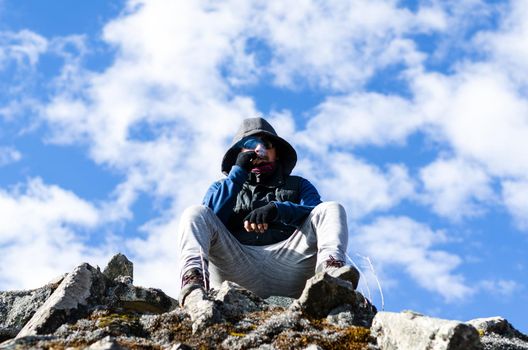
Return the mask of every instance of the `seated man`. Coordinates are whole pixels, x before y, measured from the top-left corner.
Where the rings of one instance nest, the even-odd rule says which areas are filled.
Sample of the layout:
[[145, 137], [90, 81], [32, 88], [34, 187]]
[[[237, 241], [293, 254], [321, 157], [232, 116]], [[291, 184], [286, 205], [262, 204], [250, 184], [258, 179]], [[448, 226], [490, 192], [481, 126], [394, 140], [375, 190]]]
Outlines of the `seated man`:
[[348, 235], [346, 215], [344, 208], [336, 202], [322, 202], [319, 193], [309, 181], [301, 177], [290, 175], [297, 161], [297, 153], [288, 142], [278, 136], [272, 126], [263, 118], [245, 119], [234, 139], [233, 145], [226, 153], [222, 162], [222, 172], [228, 177], [212, 184], [206, 194], [202, 205], [188, 208], [181, 217], [178, 240], [178, 245], [181, 267], [181, 280], [180, 305], [184, 304], [186, 296], [196, 288], [206, 289], [217, 286], [226, 280], [234, 282], [264, 298], [273, 295], [293, 297], [299, 297], [307, 280], [317, 272], [324, 271], [334, 276], [351, 281], [356, 289], [359, 277], [358, 270], [345, 264]]

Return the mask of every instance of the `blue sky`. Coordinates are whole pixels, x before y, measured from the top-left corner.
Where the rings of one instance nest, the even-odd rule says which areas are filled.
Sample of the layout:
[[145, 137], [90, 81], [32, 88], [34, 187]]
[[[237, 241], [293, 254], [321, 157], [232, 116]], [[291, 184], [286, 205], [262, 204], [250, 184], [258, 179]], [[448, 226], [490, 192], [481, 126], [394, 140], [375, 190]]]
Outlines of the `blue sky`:
[[0, 282], [0, 290], [38, 287], [83, 261], [102, 266], [117, 250], [126, 253], [136, 264], [136, 284], [161, 288], [174, 296], [178, 295], [176, 237], [180, 212], [187, 206], [199, 203], [209, 184], [222, 176], [219, 162], [242, 118], [263, 115], [296, 147], [300, 160], [294, 172], [307, 178], [317, 186], [324, 200], [337, 200], [347, 208], [350, 231], [349, 255], [365, 272], [360, 287], [381, 309], [381, 296], [376, 285], [375, 274], [382, 285], [386, 311], [410, 309], [440, 317], [465, 320], [501, 314], [526, 334], [528, 212], [528, 3], [522, 0], [502, 1], [395, 1], [383, 0], [327, 1], [301, 0], [292, 8], [282, 1], [51, 1], [0, 1]]

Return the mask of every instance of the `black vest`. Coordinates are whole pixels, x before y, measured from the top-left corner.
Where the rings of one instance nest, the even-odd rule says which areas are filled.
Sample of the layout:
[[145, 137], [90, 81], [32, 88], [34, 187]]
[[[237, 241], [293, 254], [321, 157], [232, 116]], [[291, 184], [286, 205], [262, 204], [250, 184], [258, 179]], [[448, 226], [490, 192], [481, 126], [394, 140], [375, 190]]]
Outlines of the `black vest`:
[[243, 244], [250, 245], [267, 245], [279, 242], [288, 238], [298, 228], [278, 222], [270, 223], [267, 231], [261, 234], [253, 232], [246, 232], [243, 226], [244, 218], [253, 210], [274, 201], [282, 202], [287, 201], [299, 204], [300, 200], [300, 188], [302, 178], [297, 176], [288, 176], [284, 177], [278, 174], [269, 184], [257, 184], [252, 181], [246, 181], [237, 196], [232, 215], [228, 221], [227, 227], [232, 234]]

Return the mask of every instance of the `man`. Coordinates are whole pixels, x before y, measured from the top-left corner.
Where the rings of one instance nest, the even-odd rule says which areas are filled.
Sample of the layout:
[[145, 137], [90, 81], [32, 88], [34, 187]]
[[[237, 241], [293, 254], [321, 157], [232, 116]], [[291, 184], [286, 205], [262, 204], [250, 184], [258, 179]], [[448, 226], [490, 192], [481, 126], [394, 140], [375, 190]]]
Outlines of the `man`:
[[202, 205], [188, 208], [181, 217], [178, 240], [178, 247], [180, 255], [182, 288], [180, 294], [180, 304], [184, 305], [186, 296], [194, 289], [206, 289], [217, 286], [225, 280], [234, 282], [262, 297], [274, 295], [297, 297], [301, 294], [306, 281], [317, 272], [324, 271], [336, 277], [351, 281], [356, 289], [359, 277], [358, 270], [345, 264], [348, 235], [346, 215], [343, 207], [335, 202], [322, 202], [319, 193], [309, 181], [301, 177], [290, 175], [297, 161], [296, 151], [288, 142], [279, 137], [271, 125], [264, 118], [252, 118], [244, 120], [222, 162], [222, 172], [228, 177], [212, 184], [206, 194]]

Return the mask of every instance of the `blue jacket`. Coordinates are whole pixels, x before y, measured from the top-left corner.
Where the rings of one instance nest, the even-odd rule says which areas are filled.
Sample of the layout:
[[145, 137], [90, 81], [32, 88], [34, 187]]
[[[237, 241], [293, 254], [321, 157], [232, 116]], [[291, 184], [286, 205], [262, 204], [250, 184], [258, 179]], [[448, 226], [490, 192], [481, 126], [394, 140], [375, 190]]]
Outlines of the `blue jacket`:
[[[226, 178], [212, 184], [208, 190], [203, 200], [203, 204], [212, 209], [219, 218], [226, 226], [230, 217], [233, 213], [233, 209], [238, 194], [241, 190], [243, 185], [248, 179], [250, 173], [237, 165], [234, 165]], [[300, 189], [300, 198], [299, 203], [273, 201], [274, 205], [277, 207], [278, 215], [276, 220], [286, 225], [299, 227], [303, 222], [314, 207], [322, 202], [319, 194], [315, 187], [307, 180], [302, 177]]]

